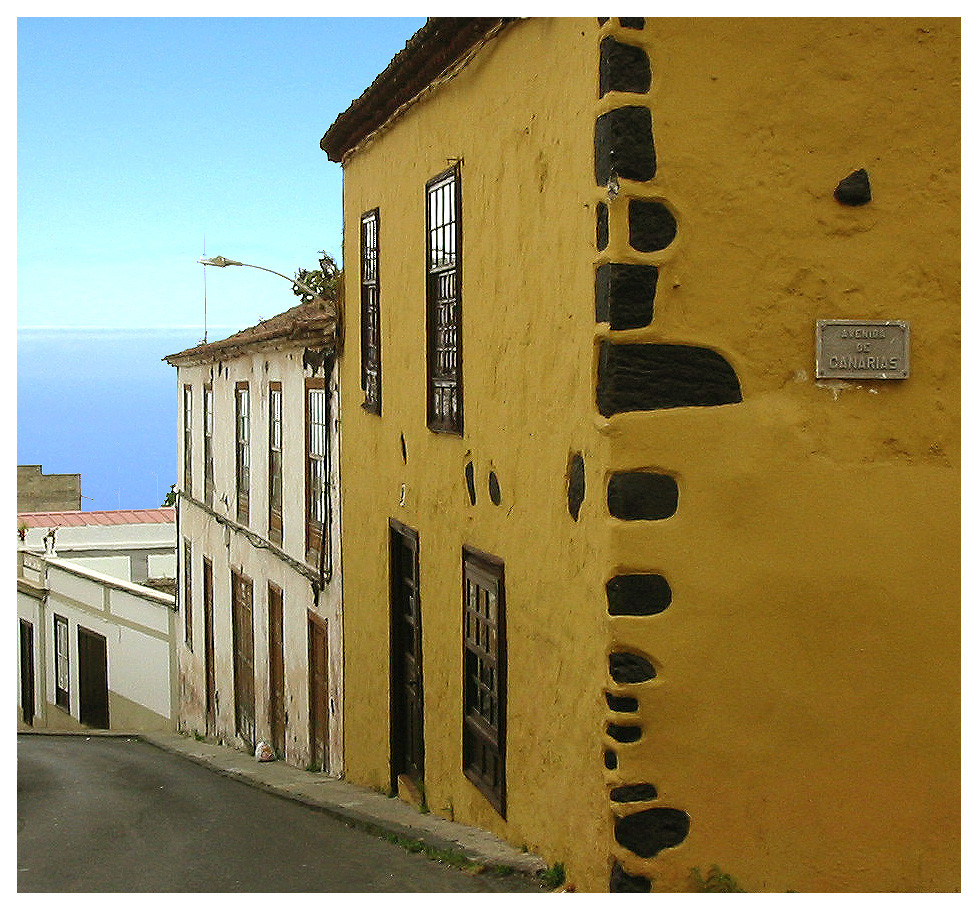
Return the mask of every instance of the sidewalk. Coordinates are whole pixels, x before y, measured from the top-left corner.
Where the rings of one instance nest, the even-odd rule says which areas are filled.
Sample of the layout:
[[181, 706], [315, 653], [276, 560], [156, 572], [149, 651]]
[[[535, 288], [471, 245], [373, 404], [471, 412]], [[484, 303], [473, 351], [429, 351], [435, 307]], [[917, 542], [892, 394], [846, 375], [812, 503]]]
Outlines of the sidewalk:
[[252, 756], [230, 747], [198, 740], [176, 733], [156, 732], [130, 735], [167, 751], [184, 756], [219, 773], [320, 810], [348, 824], [381, 835], [394, 836], [407, 841], [423, 843], [427, 848], [464, 854], [472, 864], [494, 871], [510, 871], [532, 876], [546, 869], [547, 865], [541, 858], [513, 847], [491, 833], [444, 819], [430, 813], [423, 813], [401, 800], [321, 774], [308, 772], [288, 765], [281, 761], [259, 762]]

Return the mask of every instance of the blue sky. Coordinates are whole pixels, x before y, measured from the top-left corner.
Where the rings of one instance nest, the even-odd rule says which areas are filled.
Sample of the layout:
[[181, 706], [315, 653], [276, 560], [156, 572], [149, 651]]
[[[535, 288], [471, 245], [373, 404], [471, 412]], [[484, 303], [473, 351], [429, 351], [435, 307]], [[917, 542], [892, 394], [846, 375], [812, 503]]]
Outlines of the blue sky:
[[[341, 259], [341, 170], [319, 147], [319, 140], [338, 114], [368, 86], [425, 20], [421, 18], [19, 18], [17, 25], [17, 327], [173, 327], [204, 326], [205, 272], [196, 259], [218, 254], [292, 275], [298, 267], [315, 268], [321, 248]], [[206, 278], [207, 332], [210, 340], [286, 309], [296, 302], [286, 281], [254, 269], [208, 269]]]

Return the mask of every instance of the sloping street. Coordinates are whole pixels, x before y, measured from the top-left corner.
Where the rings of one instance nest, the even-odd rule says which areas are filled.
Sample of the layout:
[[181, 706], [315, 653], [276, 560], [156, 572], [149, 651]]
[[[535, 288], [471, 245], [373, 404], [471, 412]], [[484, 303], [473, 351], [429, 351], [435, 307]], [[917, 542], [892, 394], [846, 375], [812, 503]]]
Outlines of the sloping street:
[[139, 740], [126, 737], [18, 735], [18, 892], [535, 892], [542, 888], [522, 877], [470, 873], [410, 852], [377, 836], [356, 829], [311, 808], [226, 777]]

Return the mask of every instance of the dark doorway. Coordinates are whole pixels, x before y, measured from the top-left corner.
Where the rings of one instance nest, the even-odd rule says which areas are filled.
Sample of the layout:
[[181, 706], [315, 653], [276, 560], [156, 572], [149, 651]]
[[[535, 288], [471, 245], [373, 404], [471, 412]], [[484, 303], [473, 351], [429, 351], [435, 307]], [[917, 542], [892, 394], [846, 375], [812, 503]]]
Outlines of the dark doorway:
[[232, 570], [232, 628], [234, 663], [235, 719], [237, 733], [251, 750], [255, 745], [255, 711], [254, 654], [252, 581]]
[[308, 617], [309, 662], [309, 694], [310, 762], [315, 771], [329, 771], [329, 697], [328, 690], [329, 672], [327, 628], [326, 620], [310, 611]]
[[423, 794], [424, 788], [424, 725], [421, 618], [418, 585], [419, 580], [418, 533], [392, 519], [390, 525], [391, 703], [390, 711], [391, 785], [393, 791], [398, 792], [398, 777], [406, 774]]
[[78, 630], [79, 680], [79, 719], [81, 723], [96, 728], [109, 729], [109, 707], [107, 665], [107, 649], [105, 637], [79, 626]]
[[20, 665], [22, 717], [25, 724], [32, 726], [35, 714], [35, 681], [33, 625], [28, 620], [20, 619]]
[[285, 754], [285, 680], [283, 638], [283, 619], [282, 590], [272, 583], [268, 583], [269, 686], [269, 720], [272, 744], [277, 756], [283, 759]]
[[203, 557], [203, 604], [205, 691], [205, 727], [207, 734], [212, 735], [216, 732], [216, 693], [214, 629], [213, 580], [213, 568], [210, 559]]

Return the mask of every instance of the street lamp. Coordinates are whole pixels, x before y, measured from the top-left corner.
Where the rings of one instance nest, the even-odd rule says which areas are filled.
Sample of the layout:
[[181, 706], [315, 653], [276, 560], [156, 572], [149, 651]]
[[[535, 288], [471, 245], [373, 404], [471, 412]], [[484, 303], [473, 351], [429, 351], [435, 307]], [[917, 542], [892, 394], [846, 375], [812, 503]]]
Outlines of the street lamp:
[[301, 281], [265, 267], [244, 263], [218, 255], [210, 258], [201, 258], [197, 261], [204, 266], [226, 267], [231, 266], [240, 266], [258, 269], [276, 275], [285, 279], [313, 298], [328, 314], [332, 315], [334, 326], [333, 330], [335, 350], [339, 351], [342, 344], [342, 328], [341, 301], [338, 294], [336, 301], [330, 301]]
[[303, 283], [295, 279], [265, 267], [235, 261], [219, 255], [211, 258], [201, 258], [197, 261], [204, 266], [228, 267], [229, 266], [241, 266], [259, 269], [286, 279], [314, 298], [319, 297], [317, 293]]

